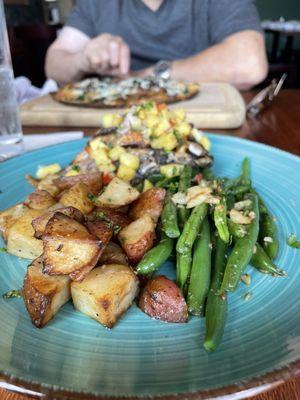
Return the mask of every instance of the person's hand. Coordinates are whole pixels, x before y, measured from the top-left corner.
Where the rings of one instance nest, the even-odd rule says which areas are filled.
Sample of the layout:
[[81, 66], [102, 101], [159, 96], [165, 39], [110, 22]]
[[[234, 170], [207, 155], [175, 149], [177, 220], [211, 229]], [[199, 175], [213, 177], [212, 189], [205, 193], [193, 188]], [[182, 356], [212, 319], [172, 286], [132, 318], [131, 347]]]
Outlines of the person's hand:
[[108, 34], [109, 33], [104, 33], [95, 38], [88, 41], [84, 48], [81, 61], [82, 63], [82, 68], [85, 73], [95, 73], [105, 75], [105, 74], [122, 77], [128, 74], [130, 66], [130, 50], [128, 46], [121, 37]]

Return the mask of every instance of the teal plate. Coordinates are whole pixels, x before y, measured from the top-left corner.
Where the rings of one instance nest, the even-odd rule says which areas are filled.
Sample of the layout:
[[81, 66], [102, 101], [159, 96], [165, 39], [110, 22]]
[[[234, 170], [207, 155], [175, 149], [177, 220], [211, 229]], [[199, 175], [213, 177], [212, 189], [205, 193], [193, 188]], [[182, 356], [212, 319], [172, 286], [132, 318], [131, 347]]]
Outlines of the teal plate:
[[[300, 236], [299, 216], [300, 212], [300, 158], [287, 153], [258, 143], [225, 136], [210, 135], [212, 142], [212, 152], [215, 158], [214, 170], [217, 175], [231, 177], [238, 174], [242, 158], [248, 156], [251, 160], [253, 182], [276, 217], [281, 245], [276, 264], [288, 272], [288, 277], [275, 278], [261, 274], [249, 268], [252, 279], [250, 288], [240, 283], [238, 290], [229, 297], [229, 317], [221, 347], [213, 354], [206, 353], [202, 346], [205, 328], [203, 319], [191, 318], [187, 324], [169, 324], [151, 319], [133, 305], [111, 331], [76, 311], [70, 301], [46, 327], [40, 330], [32, 326], [21, 299], [0, 300], [0, 374], [4, 379], [44, 392], [60, 393], [64, 391], [83, 394], [84, 400], [90, 395], [118, 397], [172, 396], [187, 393], [198, 398], [205, 398], [204, 393], [228, 393], [281, 379], [285, 370], [286, 376], [299, 372], [300, 344], [300, 252], [286, 246], [286, 238], [292, 232]], [[38, 165], [56, 162], [66, 165], [83, 147], [85, 141], [81, 140], [46, 148], [17, 157], [0, 164], [0, 208], [4, 209], [24, 199], [32, 190], [24, 178], [25, 174], [35, 174]], [[0, 294], [14, 288], [20, 289], [28, 261], [1, 252], [0, 259]], [[174, 271], [171, 263], [167, 263], [161, 272], [171, 275]], [[249, 290], [253, 295], [252, 299], [246, 302], [243, 297]], [[230, 390], [217, 390], [229, 386]]]

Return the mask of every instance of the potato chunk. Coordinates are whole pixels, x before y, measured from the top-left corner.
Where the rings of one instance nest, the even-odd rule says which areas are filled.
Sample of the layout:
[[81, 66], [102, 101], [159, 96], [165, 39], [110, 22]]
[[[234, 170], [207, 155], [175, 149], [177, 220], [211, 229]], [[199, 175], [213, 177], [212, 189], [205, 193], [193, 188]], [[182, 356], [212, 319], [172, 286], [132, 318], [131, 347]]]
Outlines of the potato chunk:
[[23, 204], [16, 204], [16, 205], [9, 208], [0, 212], [0, 231], [2, 234], [5, 241], [7, 241], [7, 235], [9, 228], [29, 209]]
[[57, 179], [54, 182], [60, 190], [64, 190], [69, 189], [73, 186], [80, 182], [84, 183], [89, 189], [90, 193], [97, 194], [100, 190], [102, 186], [102, 173], [99, 171], [93, 171], [89, 173], [80, 173], [80, 172], [76, 175], [70, 176], [64, 175]]
[[65, 206], [71, 206], [78, 209], [84, 214], [88, 214], [93, 210], [94, 206], [93, 202], [89, 198], [90, 189], [86, 184], [82, 182], [78, 182], [73, 186], [66, 190], [62, 195], [59, 201]]
[[54, 214], [57, 211], [72, 218], [79, 222], [83, 222], [84, 221], [84, 217], [82, 213], [77, 209], [73, 207], [64, 207], [62, 204], [58, 203], [56, 205], [44, 213], [40, 216], [32, 220], [32, 225], [34, 229], [34, 237], [39, 238], [39, 240], [42, 236], [46, 228], [46, 226], [49, 220]]
[[110, 208], [117, 208], [129, 204], [135, 200], [139, 197], [139, 192], [130, 185], [117, 177], [114, 177], [111, 181], [106, 187], [103, 193], [98, 196], [95, 200], [95, 205]]
[[50, 276], [42, 273], [42, 259], [40, 256], [38, 259], [34, 260], [27, 270], [27, 272], [24, 280], [22, 292], [25, 305], [33, 324], [37, 327], [40, 328], [46, 325], [47, 323], [71, 297], [70, 292], [70, 278], [67, 276]]
[[139, 306], [145, 313], [154, 318], [169, 322], [187, 322], [188, 316], [188, 311], [186, 302], [180, 290], [174, 282], [164, 276], [158, 276], [148, 281], [141, 294], [139, 301]]
[[85, 226], [63, 214], [56, 212], [50, 219], [46, 226], [45, 232], [42, 237], [44, 250], [43, 255], [43, 272], [52, 275], [69, 275], [71, 279], [81, 281], [96, 264], [103, 249], [101, 244], [97, 238], [89, 233]]
[[138, 280], [131, 268], [125, 265], [115, 264], [111, 264], [98, 267], [91, 271], [81, 283], [76, 282], [72, 282], [71, 287], [71, 293], [75, 308], [107, 327], [111, 328], [124, 312], [129, 308], [137, 294], [138, 290]]
[[164, 202], [165, 194], [166, 193], [165, 189], [157, 188], [151, 188], [140, 195], [140, 196], [130, 207], [129, 216], [134, 220], [135, 220], [147, 214], [156, 222], [157, 222], [162, 210]]
[[50, 193], [45, 190], [36, 190], [36, 191], [30, 194], [24, 202], [25, 205], [32, 209], [41, 210], [45, 210], [52, 206], [56, 203], [56, 200], [52, 197]]
[[34, 259], [38, 257], [42, 254], [43, 249], [42, 242], [34, 237], [34, 230], [32, 226], [32, 220], [37, 217], [41, 215], [43, 211], [37, 210], [27, 209], [23, 215], [8, 229], [7, 234], [7, 252], [23, 258], [30, 259]]
[[119, 232], [118, 238], [120, 242], [122, 247], [126, 253], [130, 262], [135, 263], [141, 260], [145, 253], [152, 248], [155, 236], [155, 224], [152, 219], [149, 215], [145, 215], [131, 223], [126, 227]]
[[105, 248], [98, 262], [98, 265], [109, 264], [117, 264], [128, 265], [128, 259], [126, 255], [120, 246], [113, 242], [109, 242]]

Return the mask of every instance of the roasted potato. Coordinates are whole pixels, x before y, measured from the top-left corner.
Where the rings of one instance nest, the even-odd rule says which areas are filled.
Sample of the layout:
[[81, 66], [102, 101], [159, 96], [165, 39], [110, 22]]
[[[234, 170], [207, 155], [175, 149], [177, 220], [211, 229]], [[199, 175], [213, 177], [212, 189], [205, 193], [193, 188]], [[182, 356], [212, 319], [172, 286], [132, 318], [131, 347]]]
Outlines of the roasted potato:
[[58, 186], [54, 183], [56, 179], [57, 179], [59, 175], [57, 174], [50, 174], [52, 175], [47, 175], [46, 177], [39, 181], [36, 187], [36, 189], [41, 190], [45, 190], [49, 193], [54, 197], [56, 197], [61, 191], [61, 189], [57, 187]]
[[164, 276], [158, 276], [148, 281], [148, 282], [142, 291], [139, 301], [139, 307], [147, 314], [153, 318], [162, 320], [168, 322], [187, 322], [188, 318], [188, 311], [186, 302], [180, 290], [174, 282]]
[[111, 181], [106, 187], [102, 193], [95, 199], [95, 205], [102, 207], [113, 208], [117, 208], [129, 204], [135, 200], [140, 196], [139, 192], [127, 183], [123, 181], [117, 177], [114, 177]]
[[52, 206], [56, 203], [56, 200], [52, 197], [50, 193], [45, 190], [36, 190], [36, 191], [30, 194], [24, 202], [25, 205], [32, 209], [41, 210], [46, 210]]
[[71, 187], [80, 182], [84, 183], [88, 188], [91, 193], [95, 195], [96, 194], [101, 190], [102, 186], [102, 173], [99, 171], [92, 171], [94, 172], [86, 173], [79, 173], [76, 175], [70, 176], [64, 175], [59, 178], [56, 179], [54, 183], [55, 183], [60, 190], [70, 189]]
[[34, 237], [40, 239], [41, 239], [42, 236], [45, 230], [47, 224], [49, 220], [54, 214], [57, 211], [72, 218], [79, 222], [84, 222], [84, 215], [77, 209], [73, 207], [64, 207], [61, 203], [57, 203], [47, 211], [32, 221], [32, 225], [34, 229]]
[[123, 229], [124, 228], [132, 222], [132, 221], [127, 215], [120, 211], [116, 209], [111, 209], [103, 207], [97, 207], [88, 218], [90, 220], [100, 220], [105, 221], [112, 224], [115, 229], [119, 228]]
[[11, 253], [19, 257], [30, 259], [34, 259], [38, 257], [42, 254], [43, 249], [42, 242], [34, 237], [34, 230], [32, 226], [32, 220], [36, 218], [41, 215], [43, 211], [39, 210], [27, 209], [23, 215], [8, 229], [6, 233], [7, 239], [7, 252]]
[[98, 238], [103, 248], [107, 245], [113, 235], [113, 226], [111, 223], [101, 220], [96, 220], [94, 221], [88, 221], [87, 220], [86, 225], [88, 229], [91, 234]]
[[60, 198], [59, 202], [65, 206], [71, 206], [78, 209], [84, 214], [89, 214], [93, 210], [94, 206], [93, 202], [89, 198], [90, 189], [86, 184], [82, 182], [75, 183], [75, 185], [64, 191], [63, 195]]
[[129, 308], [137, 294], [138, 290], [138, 279], [131, 269], [128, 265], [110, 264], [93, 269], [85, 278], [81, 283], [75, 282], [71, 282], [71, 293], [75, 308], [107, 327], [111, 328], [122, 314]]
[[145, 253], [153, 247], [153, 243], [155, 238], [155, 224], [152, 219], [149, 215], [145, 215], [131, 223], [126, 227], [119, 232], [118, 238], [120, 242], [122, 247], [127, 255], [130, 262], [135, 263], [141, 260]]
[[42, 237], [43, 245], [43, 272], [52, 275], [69, 275], [74, 280], [81, 281], [96, 264], [100, 256], [103, 247], [98, 239], [89, 233], [86, 227], [73, 219], [59, 212], [55, 212], [48, 222], [44, 233]]
[[98, 265], [109, 264], [117, 264], [128, 265], [128, 259], [126, 255], [122, 249], [119, 245], [113, 242], [109, 242], [102, 253], [98, 262]]
[[27, 272], [24, 280], [22, 292], [25, 305], [33, 324], [37, 327], [40, 328], [46, 325], [47, 323], [70, 298], [71, 297], [70, 288], [70, 278], [67, 276], [50, 276], [42, 273], [42, 259], [40, 256], [38, 259], [34, 260], [27, 270]]
[[156, 222], [157, 222], [162, 210], [164, 202], [165, 194], [166, 193], [165, 189], [157, 188], [152, 188], [144, 192], [143, 192], [135, 202], [131, 204], [130, 208], [129, 215], [133, 220], [135, 220], [147, 214]]
[[0, 231], [2, 234], [5, 241], [7, 241], [7, 233], [9, 228], [25, 213], [28, 208], [24, 204], [20, 203], [22, 204], [18, 204], [0, 212]]

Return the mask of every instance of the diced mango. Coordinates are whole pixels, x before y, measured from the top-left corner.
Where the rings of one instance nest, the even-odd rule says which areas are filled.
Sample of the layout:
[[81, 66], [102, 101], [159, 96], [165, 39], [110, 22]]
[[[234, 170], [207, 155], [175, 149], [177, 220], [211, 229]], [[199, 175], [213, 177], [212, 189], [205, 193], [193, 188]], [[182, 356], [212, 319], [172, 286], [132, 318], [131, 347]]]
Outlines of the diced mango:
[[55, 164], [52, 164], [44, 166], [39, 166], [36, 174], [36, 178], [38, 179], [42, 179], [44, 178], [48, 175], [58, 173], [60, 170], [61, 172], [61, 166], [57, 163], [53, 163]]
[[170, 133], [163, 135], [151, 141], [151, 147], [155, 149], [159, 149], [162, 148], [166, 151], [170, 151], [174, 149], [178, 144], [177, 140], [175, 136], [171, 131]]
[[117, 172], [117, 177], [127, 182], [128, 182], [135, 177], [136, 173], [136, 170], [129, 167], [123, 164], [120, 164], [120, 165]]
[[152, 188], [153, 186], [153, 185], [149, 180], [145, 179], [143, 185], [143, 192], [144, 192]]
[[153, 136], [157, 137], [166, 133], [171, 127], [171, 125], [168, 119], [166, 118], [164, 118], [160, 120], [160, 121], [153, 131]]
[[190, 124], [186, 122], [181, 122], [180, 124], [176, 124], [174, 127], [174, 129], [180, 136], [185, 138], [186, 137], [191, 133], [192, 128]]
[[104, 162], [96, 165], [98, 166], [98, 167], [101, 172], [105, 172], [109, 173], [110, 172], [114, 172], [116, 170], [116, 166], [110, 161], [106, 162]]
[[211, 147], [211, 143], [207, 136], [203, 136], [200, 141], [200, 144], [208, 151], [210, 151]]
[[90, 154], [93, 159], [97, 165], [110, 162], [110, 159], [109, 159], [107, 150], [103, 149], [105, 148], [101, 148], [99, 149], [93, 150]]
[[156, 116], [151, 114], [150, 115], [149, 114], [145, 120], [144, 119], [144, 124], [145, 124], [147, 128], [151, 128], [151, 129], [155, 127], [159, 124], [160, 119]]
[[107, 113], [103, 115], [102, 120], [102, 126], [105, 128], [109, 128], [117, 126], [122, 122], [122, 116], [118, 114], [113, 114]]
[[140, 164], [140, 160], [139, 157], [127, 152], [120, 155], [120, 164], [123, 165], [124, 165], [133, 169], [136, 170], [138, 169]]
[[108, 150], [108, 146], [104, 143], [100, 137], [98, 137], [90, 141], [89, 145], [92, 150], [103, 149], [104, 149]]
[[115, 161], [119, 160], [119, 159], [121, 155], [122, 154], [126, 153], [126, 151], [124, 147], [120, 146], [116, 146], [109, 150], [108, 155], [111, 160]]
[[172, 178], [176, 176], [179, 176], [183, 169], [183, 165], [177, 164], [171, 163], [173, 164], [162, 165], [160, 168], [160, 170], [161, 174], [168, 178]]
[[65, 175], [67, 177], [76, 176], [80, 174], [80, 171], [74, 169], [70, 169]]

